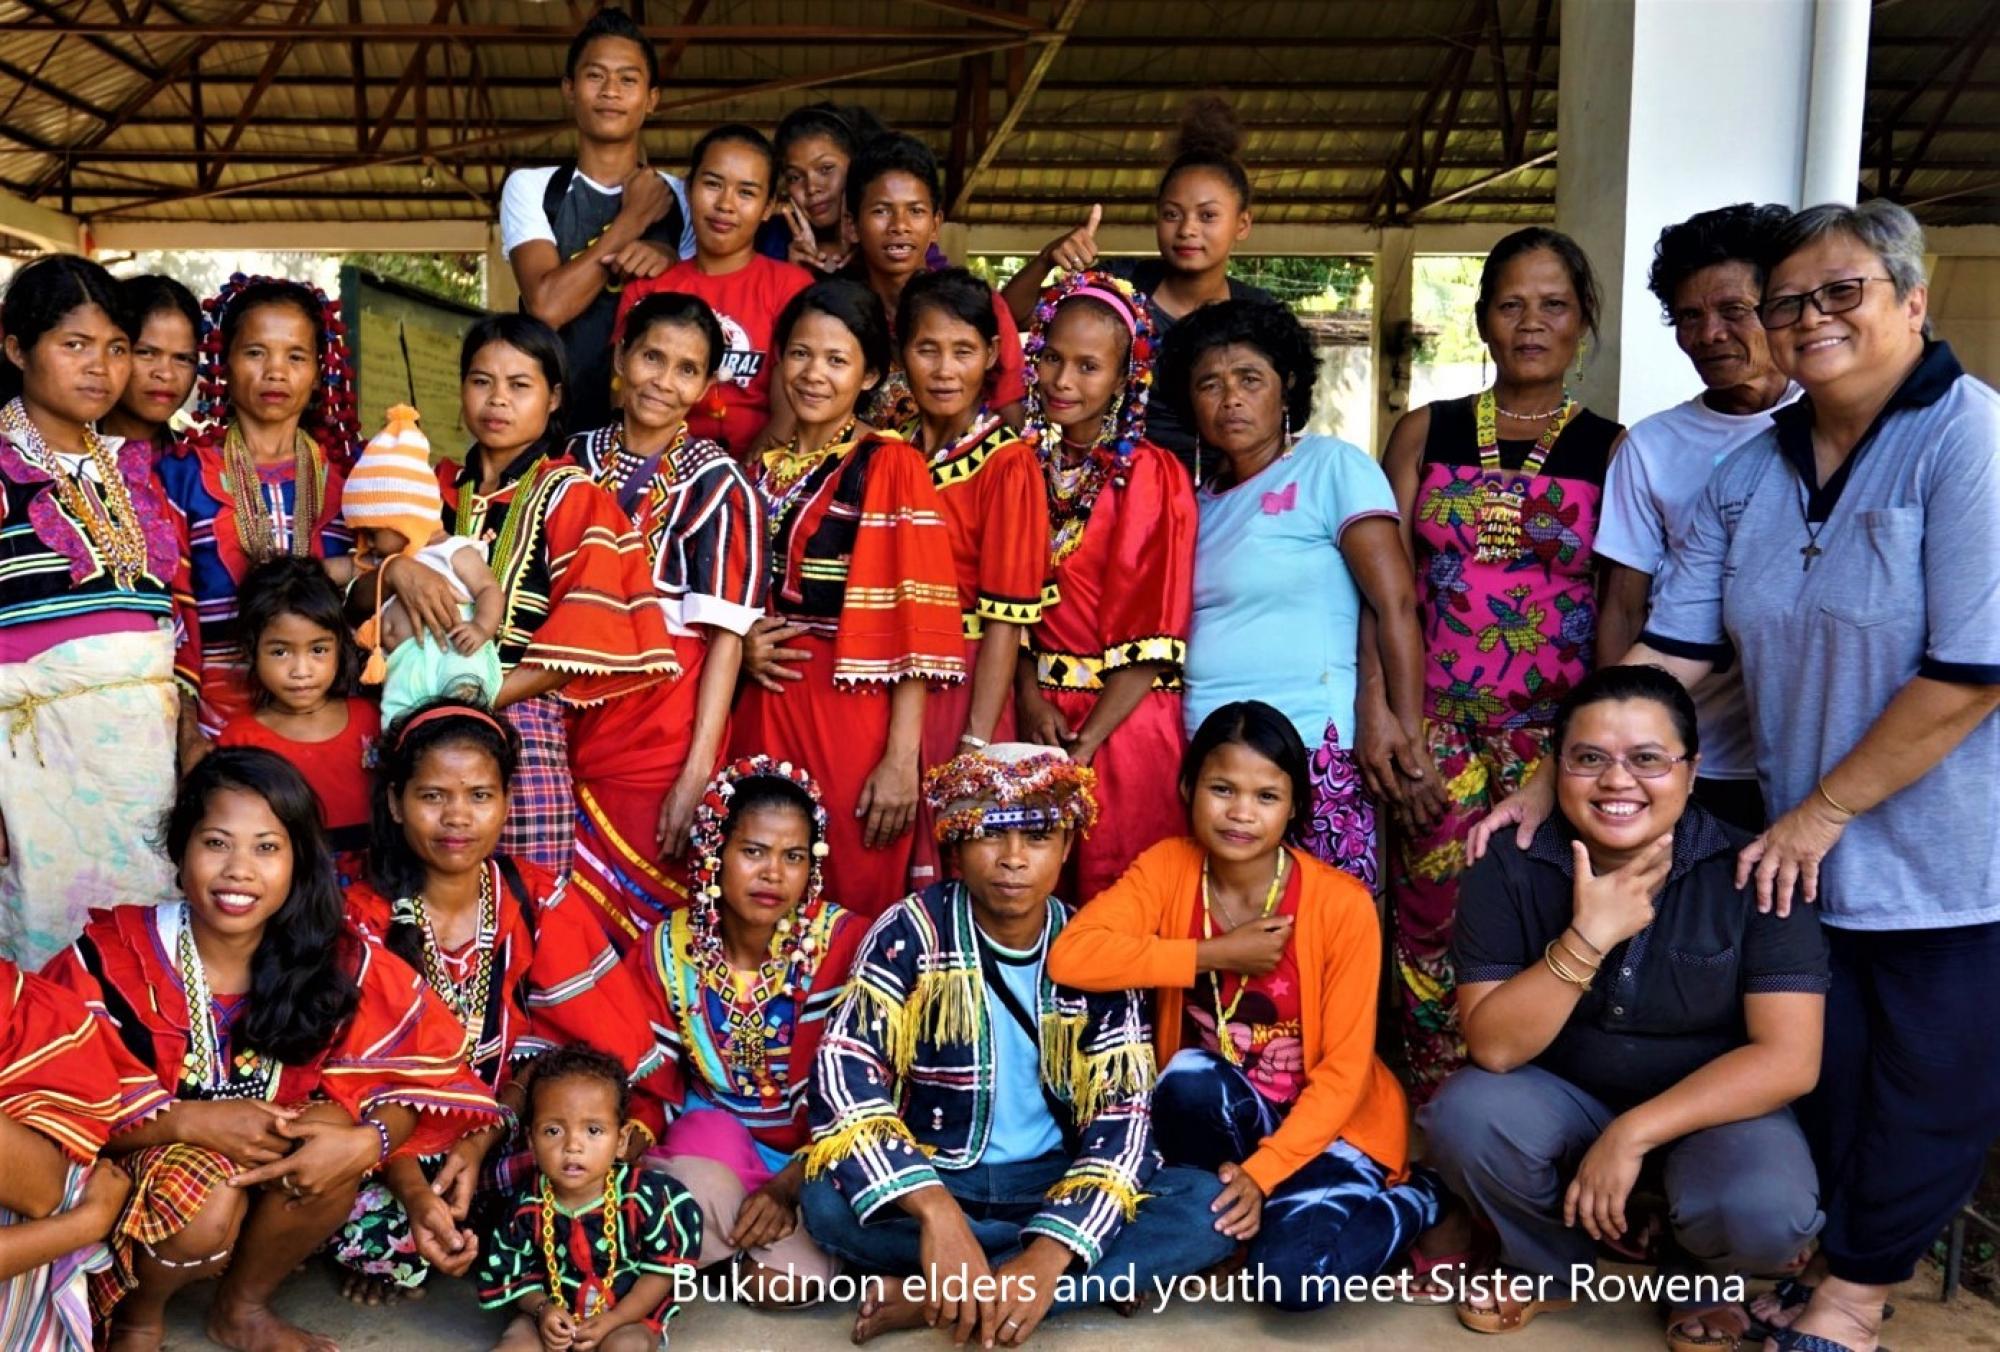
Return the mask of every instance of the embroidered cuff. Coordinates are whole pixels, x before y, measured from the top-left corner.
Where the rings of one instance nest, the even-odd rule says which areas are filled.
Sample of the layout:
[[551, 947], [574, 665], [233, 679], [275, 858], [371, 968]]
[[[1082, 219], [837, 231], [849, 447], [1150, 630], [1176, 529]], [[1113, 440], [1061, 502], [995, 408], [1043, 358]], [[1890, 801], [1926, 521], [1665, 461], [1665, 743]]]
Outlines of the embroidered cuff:
[[1132, 665], [1143, 663], [1166, 663], [1177, 667], [1185, 663], [1186, 645], [1184, 639], [1163, 635], [1135, 639], [1108, 647], [1102, 657], [1102, 671], [1107, 673]]

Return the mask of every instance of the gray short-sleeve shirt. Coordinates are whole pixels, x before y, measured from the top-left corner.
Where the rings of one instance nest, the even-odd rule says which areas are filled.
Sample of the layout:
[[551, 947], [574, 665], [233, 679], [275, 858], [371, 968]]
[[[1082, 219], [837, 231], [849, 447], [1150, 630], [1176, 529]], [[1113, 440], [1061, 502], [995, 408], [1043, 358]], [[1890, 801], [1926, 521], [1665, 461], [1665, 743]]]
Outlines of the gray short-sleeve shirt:
[[[1742, 662], [1762, 788], [1774, 816], [1797, 806], [1854, 746], [1906, 683], [1918, 675], [1955, 683], [2000, 684], [2000, 395], [1964, 372], [1946, 344], [1933, 342], [1838, 474], [1819, 486], [1812, 467], [1810, 398], [1779, 412], [1773, 428], [1727, 459], [1709, 482], [1687, 543], [1658, 580], [1645, 642], [1670, 654], [1706, 658], [1732, 642]], [[2000, 921], [2000, 715], [1990, 716], [1926, 775], [1849, 824], [1821, 872], [1821, 903], [1826, 924], [1860, 930], [1935, 928]]]

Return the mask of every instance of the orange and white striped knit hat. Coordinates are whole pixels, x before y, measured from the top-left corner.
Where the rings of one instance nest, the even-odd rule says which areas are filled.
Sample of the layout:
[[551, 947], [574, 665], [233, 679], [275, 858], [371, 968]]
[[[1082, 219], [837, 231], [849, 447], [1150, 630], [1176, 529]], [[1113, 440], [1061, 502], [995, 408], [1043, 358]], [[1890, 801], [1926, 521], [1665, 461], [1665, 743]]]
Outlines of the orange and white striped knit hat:
[[384, 528], [398, 530], [406, 539], [404, 554], [416, 554], [441, 527], [444, 508], [438, 481], [430, 462], [430, 444], [418, 426], [419, 411], [401, 403], [388, 410], [388, 423], [365, 447], [349, 473], [342, 493], [342, 509], [347, 524], [356, 530]]

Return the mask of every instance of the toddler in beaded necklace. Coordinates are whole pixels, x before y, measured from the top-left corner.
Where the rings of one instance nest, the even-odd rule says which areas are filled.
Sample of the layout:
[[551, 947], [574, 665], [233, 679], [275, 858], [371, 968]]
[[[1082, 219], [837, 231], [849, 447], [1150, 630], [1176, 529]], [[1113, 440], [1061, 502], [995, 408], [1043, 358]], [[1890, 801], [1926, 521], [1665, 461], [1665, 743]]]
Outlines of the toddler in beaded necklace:
[[678, 1311], [672, 1300], [674, 1267], [691, 1263], [700, 1246], [701, 1214], [690, 1194], [668, 1175], [623, 1163], [634, 1132], [625, 1117], [629, 1099], [625, 1067], [614, 1057], [579, 1042], [545, 1053], [534, 1063], [527, 1088], [528, 1137], [538, 1172], [513, 1201], [480, 1258], [479, 1297], [485, 1309], [512, 1304], [519, 1312], [497, 1345], [498, 1352], [555, 1352], [575, 1346], [614, 1352], [647, 1352], [661, 1345], [663, 1325]]

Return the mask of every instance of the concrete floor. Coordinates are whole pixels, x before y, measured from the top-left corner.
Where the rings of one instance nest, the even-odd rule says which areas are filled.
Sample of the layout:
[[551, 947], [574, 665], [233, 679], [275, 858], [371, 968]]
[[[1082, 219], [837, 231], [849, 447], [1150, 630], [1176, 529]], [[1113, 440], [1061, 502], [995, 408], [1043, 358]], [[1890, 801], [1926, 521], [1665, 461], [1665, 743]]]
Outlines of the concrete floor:
[[[1058, 1317], [1039, 1329], [1028, 1346], [1050, 1352], [1097, 1352], [1108, 1349], [1214, 1352], [1246, 1348], [1464, 1349], [1468, 1352], [1503, 1352], [1499, 1346], [1459, 1327], [1449, 1306], [1339, 1305], [1311, 1315], [1291, 1315], [1238, 1305], [1175, 1305], [1163, 1313], [1141, 1312], [1128, 1320], [1102, 1308]], [[326, 1268], [318, 1264], [289, 1283], [278, 1303], [285, 1316], [336, 1339], [344, 1352], [401, 1352], [405, 1349], [487, 1349], [504, 1326], [505, 1316], [478, 1310], [466, 1285], [446, 1282], [422, 1300], [387, 1309], [359, 1309], [341, 1300]], [[830, 1309], [773, 1315], [723, 1304], [693, 1306], [670, 1324], [673, 1346], [681, 1352], [826, 1352], [847, 1347], [851, 1314]], [[1963, 1292], [1949, 1307], [1940, 1303], [1937, 1272], [1927, 1268], [1896, 1295], [1897, 1313], [1885, 1332], [1894, 1352], [1957, 1352], [1962, 1349], [2000, 1349], [2000, 1306]], [[1597, 1352], [1602, 1349], [1662, 1349], [1662, 1319], [1650, 1306], [1606, 1303], [1540, 1319], [1505, 1345], [1509, 1352]], [[171, 1310], [168, 1347], [184, 1350], [211, 1346], [200, 1331], [210, 1288], [205, 1284], [184, 1293]], [[921, 1330], [883, 1337], [875, 1344], [895, 1352], [950, 1346], [938, 1333]]]

